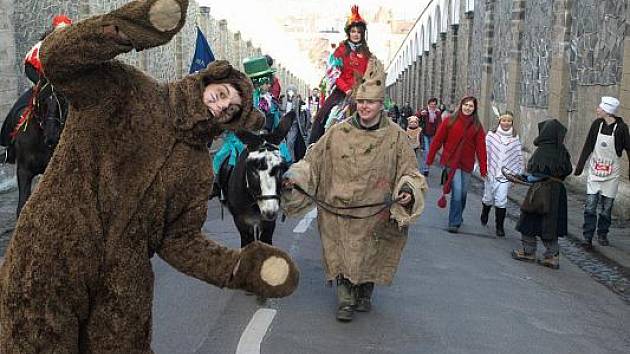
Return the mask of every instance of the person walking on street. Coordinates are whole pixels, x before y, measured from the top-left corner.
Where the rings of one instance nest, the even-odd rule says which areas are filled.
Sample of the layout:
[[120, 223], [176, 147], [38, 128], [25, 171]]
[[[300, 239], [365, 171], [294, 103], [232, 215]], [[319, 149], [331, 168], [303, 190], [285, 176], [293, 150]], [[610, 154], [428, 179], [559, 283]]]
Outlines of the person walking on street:
[[398, 121], [399, 126], [404, 130], [406, 130], [408, 123], [408, 118], [414, 114], [414, 111], [410, 104], [411, 103], [406, 102], [402, 107]]
[[366, 41], [367, 27], [365, 20], [361, 17], [358, 11], [358, 6], [354, 5], [351, 10], [351, 14], [344, 28], [347, 38], [339, 44], [329, 59], [327, 71], [327, 86], [331, 91], [328, 95], [318, 111], [314, 119], [309, 138], [309, 144], [315, 143], [325, 133], [325, 125], [329, 115], [333, 107], [352, 97], [355, 84], [355, 75], [361, 78], [364, 74], [369, 60], [372, 56]]
[[[285, 175], [285, 188], [293, 188], [283, 193], [282, 204], [287, 214], [295, 216], [305, 213], [311, 209], [315, 200], [318, 206], [318, 225], [322, 243], [324, 268], [328, 282], [336, 281], [338, 301], [336, 318], [341, 321], [351, 321], [355, 311], [370, 312], [372, 294], [375, 284], [391, 285], [407, 238], [409, 224], [419, 216], [424, 207], [424, 193], [427, 188], [425, 178], [418, 171], [415, 157], [404, 132], [383, 113], [385, 74], [383, 65], [372, 57], [357, 93], [358, 111], [349, 120], [333, 125], [323, 137], [309, 149], [304, 159], [293, 165]], [[366, 206], [359, 209], [338, 209], [343, 206]], [[393, 204], [386, 202], [392, 198], [396, 198]]]
[[408, 139], [410, 145], [414, 151], [418, 164], [418, 169], [420, 169], [422, 162], [422, 154], [420, 141], [421, 137], [422, 129], [419, 125], [419, 121], [418, 117], [414, 116], [410, 116], [408, 120], [408, 126], [406, 131]]
[[[577, 176], [581, 175], [588, 159], [587, 196], [584, 211], [583, 238], [583, 246], [588, 249], [592, 249], [592, 239], [597, 229], [598, 243], [602, 246], [609, 246], [608, 234], [611, 221], [611, 216], [613, 204], [618, 191], [622, 154], [624, 150], [630, 157], [630, 137], [628, 127], [621, 117], [615, 115], [620, 103], [615, 97], [604, 96], [596, 110], [597, 117], [592, 123], [574, 173]], [[601, 212], [597, 216], [597, 209], [601, 204]]]
[[[555, 269], [559, 269], [559, 251], [558, 238], [567, 236], [567, 194], [563, 181], [572, 171], [570, 155], [563, 143], [567, 130], [557, 119], [551, 119], [538, 123], [539, 136], [534, 140], [534, 145], [537, 147], [527, 164], [528, 182], [532, 183], [521, 207], [521, 213], [516, 228], [521, 234], [522, 247], [512, 251], [512, 258], [517, 260], [530, 262], [537, 261], [541, 265]], [[537, 237], [540, 237], [545, 248], [544, 257], [536, 260]]]
[[505, 237], [504, 222], [506, 214], [507, 198], [509, 189], [511, 184], [502, 173], [502, 169], [505, 168], [512, 173], [519, 174], [523, 173], [523, 164], [522, 145], [513, 123], [513, 114], [508, 111], [498, 117], [498, 123], [496, 127], [488, 132], [486, 136], [486, 143], [488, 167], [488, 175], [484, 182], [484, 191], [482, 199], [482, 206], [481, 221], [482, 225], [487, 225], [490, 211], [494, 205], [495, 209], [495, 213], [496, 237]]
[[429, 176], [429, 166], [426, 161], [431, 143], [438, 128], [442, 121], [442, 111], [437, 108], [438, 98], [430, 98], [427, 103], [427, 107], [419, 112], [417, 115], [420, 119], [420, 127], [422, 128], [421, 143], [421, 148], [423, 152], [422, 172], [425, 176]]
[[[470, 180], [470, 175], [473, 170], [476, 158], [479, 163], [481, 177], [487, 177], [487, 158], [484, 129], [477, 114], [477, 98], [468, 95], [460, 101], [459, 108], [452, 117], [446, 119], [440, 125], [430, 146], [426, 164], [432, 165], [438, 151], [442, 149], [440, 164], [449, 173], [444, 188], [445, 194], [452, 189], [448, 220], [448, 231], [456, 234], [463, 221], [462, 215], [466, 204], [466, 198]], [[443, 197], [439, 202], [439, 206], [445, 206]]]

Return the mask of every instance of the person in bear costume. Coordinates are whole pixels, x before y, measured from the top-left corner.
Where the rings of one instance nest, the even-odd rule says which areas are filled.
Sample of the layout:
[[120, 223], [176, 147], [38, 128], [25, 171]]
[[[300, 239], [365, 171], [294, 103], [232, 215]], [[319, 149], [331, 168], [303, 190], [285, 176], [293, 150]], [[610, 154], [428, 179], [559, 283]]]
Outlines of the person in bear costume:
[[[206, 143], [224, 129], [258, 128], [263, 117], [252, 108], [252, 85], [248, 78], [223, 61], [216, 62], [196, 74], [171, 83], [160, 83], [139, 70], [114, 59], [118, 55], [134, 49], [138, 51], [167, 43], [184, 25], [188, 0], [141, 0], [132, 2], [107, 14], [93, 17], [52, 34], [42, 44], [41, 57], [44, 74], [71, 102], [70, 114], [60, 142], [47, 170], [19, 218], [0, 270], [0, 353], [85, 352], [151, 353], [151, 317], [154, 277], [150, 259], [156, 253], [179, 271], [219, 287], [242, 289], [268, 298], [289, 296], [297, 287], [299, 275], [297, 267], [288, 254], [277, 248], [257, 242], [240, 249], [228, 249], [206, 238], [201, 231], [206, 215], [213, 174]], [[239, 92], [241, 105], [217, 107], [213, 102], [217, 95], [203, 95], [211, 84], [230, 85]]]

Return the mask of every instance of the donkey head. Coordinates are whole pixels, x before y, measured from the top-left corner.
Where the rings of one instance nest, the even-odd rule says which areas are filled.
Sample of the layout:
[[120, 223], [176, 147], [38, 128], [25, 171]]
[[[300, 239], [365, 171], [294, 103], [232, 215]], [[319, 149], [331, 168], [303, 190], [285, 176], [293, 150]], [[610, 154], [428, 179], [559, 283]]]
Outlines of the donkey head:
[[247, 153], [245, 170], [246, 187], [250, 195], [254, 198], [259, 209], [263, 220], [270, 221], [275, 220], [280, 209], [279, 201], [282, 175], [288, 170], [288, 165], [281, 156], [278, 146], [287, 134], [295, 117], [295, 112], [290, 112], [282, 118], [279, 125], [269, 134], [257, 134], [243, 130], [235, 133], [243, 142], [247, 147]]

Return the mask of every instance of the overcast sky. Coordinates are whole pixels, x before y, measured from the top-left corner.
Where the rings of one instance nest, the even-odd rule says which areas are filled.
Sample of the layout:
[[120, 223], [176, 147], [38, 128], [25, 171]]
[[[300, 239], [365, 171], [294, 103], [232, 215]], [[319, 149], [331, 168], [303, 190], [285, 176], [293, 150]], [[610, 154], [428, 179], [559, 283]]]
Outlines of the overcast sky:
[[227, 19], [229, 29], [233, 31], [239, 30], [245, 39], [251, 39], [254, 44], [261, 47], [263, 51], [279, 59], [290, 70], [310, 84], [315, 84], [321, 77], [322, 73], [314, 69], [307, 58], [306, 54], [299, 51], [296, 42], [284, 33], [280, 26], [271, 19], [307, 13], [316, 13], [323, 18], [348, 17], [352, 4], [358, 4], [361, 13], [373, 12], [380, 6], [388, 6], [392, 8], [395, 18], [414, 20], [429, 0], [363, 0], [359, 1], [355, 0], [240, 0], [197, 0], [201, 6], [209, 6], [211, 15], [218, 19]]

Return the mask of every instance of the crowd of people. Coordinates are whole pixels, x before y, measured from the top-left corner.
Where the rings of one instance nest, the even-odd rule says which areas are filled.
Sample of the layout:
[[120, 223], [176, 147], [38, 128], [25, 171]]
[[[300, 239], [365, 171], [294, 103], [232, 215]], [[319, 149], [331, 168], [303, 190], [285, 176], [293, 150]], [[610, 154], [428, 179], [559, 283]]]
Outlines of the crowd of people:
[[[416, 112], [409, 103], [385, 109], [385, 71], [382, 63], [367, 47], [367, 23], [354, 5], [345, 27], [346, 37], [331, 55], [323, 83], [304, 99], [293, 84], [282, 88], [269, 55], [244, 60], [244, 74], [223, 61], [213, 62], [204, 70], [175, 82], [160, 85], [139, 70], [114, 60], [119, 53], [165, 45], [182, 27], [185, 15], [172, 24], [173, 11], [154, 7], [145, 1], [135, 1], [122, 8], [52, 34], [41, 43], [41, 65], [48, 80], [66, 95], [74, 107], [54, 159], [18, 222], [0, 272], [0, 328], [3, 352], [17, 352], [49, 346], [52, 339], [60, 347], [117, 345], [128, 349], [149, 347], [152, 279], [149, 259], [155, 252], [181, 271], [218, 286], [243, 289], [270, 297], [288, 296], [297, 286], [297, 268], [288, 253], [256, 241], [239, 250], [226, 249], [201, 235], [215, 172], [225, 163], [232, 166], [245, 146], [235, 133], [242, 129], [264, 134], [275, 130], [282, 116], [295, 111], [295, 118], [284, 142], [278, 148], [285, 162], [292, 165], [283, 176], [282, 205], [288, 216], [300, 216], [316, 206], [325, 278], [337, 285], [336, 319], [351, 322], [356, 311], [369, 312], [375, 285], [391, 285], [411, 226], [424, 210], [430, 167], [438, 160], [442, 190], [437, 206], [444, 208], [450, 193], [447, 232], [456, 233], [461, 229], [471, 179], [476, 170], [485, 183], [479, 220], [485, 226], [494, 207], [496, 236], [504, 238], [507, 197], [513, 182], [529, 186], [516, 229], [521, 235], [522, 247], [511, 251], [514, 260], [533, 261], [557, 270], [559, 266], [558, 238], [567, 234], [567, 199], [564, 179], [571, 174], [588, 173], [587, 202], [584, 211], [584, 247], [591, 247], [595, 233], [599, 244], [606, 247], [613, 203], [618, 189], [622, 151], [630, 152], [628, 126], [616, 114], [620, 103], [615, 97], [603, 97], [574, 171], [564, 141], [568, 129], [555, 118], [539, 122], [535, 148], [526, 164], [513, 112], [496, 112], [496, 121], [487, 132], [479, 118], [479, 102], [472, 96], [463, 97], [452, 113], [432, 97]], [[206, 147], [219, 135], [223, 137], [221, 146], [210, 162]], [[536, 259], [537, 237], [546, 249], [542, 258]], [[116, 331], [125, 329], [128, 342], [115, 341]], [[80, 219], [68, 223], [60, 208]], [[146, 102], [153, 104], [151, 119], [145, 119]], [[115, 289], [125, 289], [126, 293], [111, 297]], [[46, 253], [32, 260], [33, 250]], [[69, 312], [81, 318], [69, 320]], [[65, 254], [62, 260], [50, 254]], [[44, 276], [28, 277], [36, 271]], [[116, 313], [116, 324], [109, 314]]]

